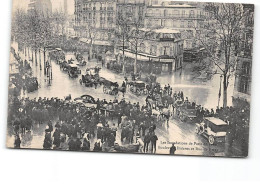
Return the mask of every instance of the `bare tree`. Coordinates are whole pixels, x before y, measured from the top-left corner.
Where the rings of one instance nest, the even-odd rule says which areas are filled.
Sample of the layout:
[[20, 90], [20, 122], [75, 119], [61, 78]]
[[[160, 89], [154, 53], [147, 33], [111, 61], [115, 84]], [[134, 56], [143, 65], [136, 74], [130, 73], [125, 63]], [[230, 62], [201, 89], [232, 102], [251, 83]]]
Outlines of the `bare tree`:
[[95, 38], [96, 40], [97, 32], [95, 26], [92, 25], [92, 23], [88, 22], [87, 27], [87, 36], [90, 41], [89, 42], [90, 46], [89, 51], [89, 55], [90, 59], [93, 59], [93, 49]]
[[146, 38], [150, 35], [151, 31], [147, 30], [146, 31], [143, 27], [143, 22], [142, 17], [140, 14], [139, 16], [135, 18], [132, 22], [132, 30], [131, 30], [129, 35], [128, 38], [130, 45], [134, 51], [135, 55], [134, 68], [134, 74], [137, 74], [137, 68], [138, 52], [139, 50], [142, 46], [142, 44]]
[[238, 47], [237, 47], [243, 26], [243, 8], [241, 4], [234, 4], [212, 3], [208, 3], [205, 7], [207, 14], [203, 29], [197, 31], [197, 37], [200, 44], [205, 48], [212, 63], [217, 68], [215, 74], [220, 74], [223, 79], [223, 107], [227, 107], [227, 92], [229, 85], [230, 78], [234, 75], [236, 67], [237, 61]]
[[125, 73], [125, 49], [128, 45], [129, 33], [130, 29], [130, 25], [129, 18], [122, 12], [118, 12], [117, 17], [116, 23], [117, 25], [117, 29], [115, 30], [116, 42], [116, 46], [117, 44], [119, 48], [122, 48], [123, 59], [122, 64], [123, 62], [123, 66], [122, 73]]

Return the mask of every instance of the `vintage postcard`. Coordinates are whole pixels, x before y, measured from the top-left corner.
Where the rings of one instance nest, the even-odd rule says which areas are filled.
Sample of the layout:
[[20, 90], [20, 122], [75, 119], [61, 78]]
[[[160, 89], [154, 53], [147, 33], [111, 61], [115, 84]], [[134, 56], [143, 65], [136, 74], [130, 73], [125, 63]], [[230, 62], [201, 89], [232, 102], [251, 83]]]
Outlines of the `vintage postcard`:
[[7, 141], [7, 148], [93, 152], [128, 153], [229, 157], [248, 157], [250, 110], [251, 78], [254, 20], [254, 4], [215, 3], [162, 0], [13, 0], [9, 79], [9, 93]]

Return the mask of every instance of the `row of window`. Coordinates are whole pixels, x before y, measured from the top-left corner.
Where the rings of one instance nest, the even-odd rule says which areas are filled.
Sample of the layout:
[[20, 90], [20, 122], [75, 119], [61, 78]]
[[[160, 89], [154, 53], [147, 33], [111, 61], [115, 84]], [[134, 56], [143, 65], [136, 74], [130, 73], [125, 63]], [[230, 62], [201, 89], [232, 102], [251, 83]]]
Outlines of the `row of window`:
[[196, 26], [194, 21], [179, 21], [173, 20], [157, 19], [148, 19], [146, 22], [146, 26], [150, 28], [152, 27], [156, 27], [160, 26], [163, 27], [167, 27], [171, 28], [172, 27], [189, 28], [195, 28], [195, 26]]
[[[182, 52], [183, 45], [181, 44], [176, 45], [176, 47], [167, 46], [163, 46], [159, 47], [159, 51], [157, 45], [151, 45], [147, 46], [143, 43], [142, 42], [138, 48], [138, 51], [142, 53], [148, 53], [155, 56], [159, 55], [162, 56], [171, 56], [171, 57], [177, 54], [177, 55], [181, 55], [183, 51]], [[134, 48], [134, 46], [131, 46], [132, 51]]]
[[[161, 9], [151, 9], [147, 11], [148, 14], [161, 16], [165, 16], [172, 15], [178, 17], [182, 16], [185, 17], [195, 17], [195, 11], [193, 10], [188, 11], [186, 10], [181, 10], [183, 11], [177, 10], [168, 10], [166, 9], [162, 11], [159, 10]], [[198, 12], [197, 15], [198, 16], [202, 16], [202, 12]]]

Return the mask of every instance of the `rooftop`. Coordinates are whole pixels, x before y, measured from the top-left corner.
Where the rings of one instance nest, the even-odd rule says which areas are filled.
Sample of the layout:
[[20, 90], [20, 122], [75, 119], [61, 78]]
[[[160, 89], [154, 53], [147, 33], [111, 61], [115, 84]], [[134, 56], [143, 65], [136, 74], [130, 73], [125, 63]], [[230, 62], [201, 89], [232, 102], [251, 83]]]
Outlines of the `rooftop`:
[[205, 118], [205, 119], [211, 122], [216, 125], [220, 126], [223, 125], [227, 125], [227, 123], [220, 119], [213, 117], [209, 117]]

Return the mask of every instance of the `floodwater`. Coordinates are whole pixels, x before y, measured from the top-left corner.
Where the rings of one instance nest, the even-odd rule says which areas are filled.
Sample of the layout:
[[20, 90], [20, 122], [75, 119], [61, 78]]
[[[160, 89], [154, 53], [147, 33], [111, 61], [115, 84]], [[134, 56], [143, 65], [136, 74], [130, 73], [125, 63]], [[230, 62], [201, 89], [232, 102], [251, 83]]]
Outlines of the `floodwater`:
[[[66, 96], [71, 95], [73, 99], [87, 94], [92, 96], [95, 98], [112, 100], [116, 97], [103, 93], [103, 87], [99, 86], [97, 89], [84, 87], [79, 82], [80, 77], [75, 79], [69, 78], [68, 74], [60, 69], [59, 65], [52, 61], [52, 72], [53, 78], [51, 81], [44, 75], [43, 70], [40, 69], [40, 60], [43, 69], [43, 53], [41, 53], [41, 60], [38, 54], [37, 62], [30, 63], [33, 69], [33, 75], [38, 78], [40, 88], [35, 92], [22, 95], [31, 98], [45, 97], [49, 98], [54, 97], [63, 98]], [[204, 138], [196, 134], [195, 133], [195, 125], [182, 122], [173, 118], [170, 120], [169, 127], [164, 126], [156, 129], [156, 135], [158, 136], [157, 153], [168, 154], [172, 142], [180, 142], [176, 144], [177, 149], [176, 154], [206, 155], [211, 156], [224, 153], [225, 145], [209, 146], [208, 141]], [[220, 83], [220, 77], [217, 75], [213, 76], [212, 80], [205, 82], [194, 80], [193, 75], [184, 71], [178, 71], [171, 75], [162, 75], [158, 77], [157, 81], [164, 85], [170, 84], [173, 88], [173, 91], [183, 91], [185, 97], [187, 96], [190, 101], [194, 101], [199, 104], [207, 108], [215, 108], [218, 104], [218, 98]], [[42, 149], [44, 137], [44, 130], [46, 125], [38, 125], [33, 128], [32, 132], [23, 135], [21, 147], [28, 148]], [[123, 81], [123, 76], [119, 74], [116, 74], [102, 67], [100, 74], [101, 77], [117, 82], [121, 85]], [[128, 91], [125, 96], [126, 101], [137, 102], [144, 104], [145, 100], [145, 96], [138, 97]], [[86, 68], [98, 66], [101, 67], [101, 63], [97, 63], [96, 61], [86, 63], [88, 64], [84, 67], [79, 67], [84, 75]], [[232, 95], [232, 88], [228, 92], [228, 105], [232, 105], [231, 97]], [[12, 135], [8, 135], [7, 145], [13, 144], [14, 139]], [[74, 55], [71, 53], [66, 53], [66, 60], [72, 59], [76, 60]], [[20, 56], [29, 60], [29, 56], [24, 56], [24, 54], [20, 52]], [[123, 98], [121, 92], [117, 98], [119, 99]], [[12, 45], [17, 51], [17, 44]], [[120, 137], [117, 135], [117, 141], [120, 142]], [[232, 80], [229, 85], [232, 86], [233, 80]]]

